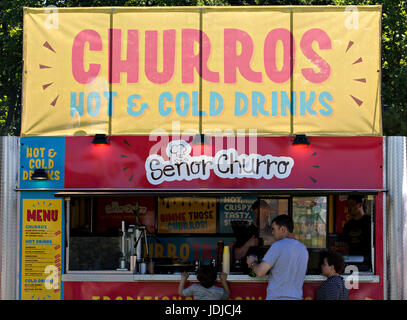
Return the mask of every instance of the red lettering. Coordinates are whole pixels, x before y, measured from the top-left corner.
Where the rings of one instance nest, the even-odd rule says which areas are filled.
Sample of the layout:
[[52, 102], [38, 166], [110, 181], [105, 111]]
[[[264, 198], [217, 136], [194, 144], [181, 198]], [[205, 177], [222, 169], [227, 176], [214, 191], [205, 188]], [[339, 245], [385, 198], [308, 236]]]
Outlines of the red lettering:
[[51, 217], [52, 221], [57, 221], [58, 219], [58, 210], [52, 210], [51, 213]]
[[202, 258], [203, 260], [210, 259], [210, 261], [213, 257], [211, 255], [211, 250], [212, 250], [210, 245], [208, 244], [203, 244], [202, 247]]
[[[193, 29], [182, 29], [182, 83], [194, 83], [194, 69], [196, 69], [198, 73], [204, 80], [212, 82], [219, 82], [219, 73], [210, 71], [207, 65], [208, 60], [210, 56], [211, 46], [209, 37], [203, 32], [199, 30]], [[200, 47], [200, 53], [194, 55], [194, 42], [200, 42], [200, 37], [202, 37], [202, 47]], [[201, 73], [200, 67], [200, 57], [203, 70]], [[200, 55], [201, 53], [202, 57]]]
[[175, 48], [176, 30], [165, 30], [163, 33], [163, 72], [158, 72], [157, 60], [158, 48], [157, 40], [158, 36], [158, 31], [146, 31], [145, 36], [145, 72], [146, 76], [152, 83], [161, 84], [168, 82], [172, 77], [174, 73], [175, 53]]
[[31, 210], [27, 209], [27, 221], [33, 220], [36, 221], [36, 210], [33, 210], [31, 213]]
[[[294, 61], [295, 53], [295, 46], [293, 36], [289, 30], [281, 28], [270, 31], [266, 37], [264, 45], [264, 61], [265, 69], [266, 73], [270, 80], [276, 83], [282, 83], [288, 81], [292, 75], [294, 68], [290, 67], [295, 65]], [[282, 41], [284, 53], [283, 56], [283, 66], [280, 72], [277, 68], [276, 60], [276, 46], [278, 41]], [[291, 44], [292, 46], [292, 63], [291, 60]]]
[[92, 30], [83, 30], [77, 34], [74, 40], [72, 48], [72, 72], [73, 76], [77, 82], [84, 84], [92, 82], [96, 78], [99, 73], [101, 67], [100, 64], [89, 64], [89, 70], [85, 72], [84, 59], [84, 51], [85, 43], [89, 43], [89, 51], [102, 51], [102, 41], [100, 35], [96, 31]]
[[127, 59], [122, 61], [121, 56], [121, 29], [111, 29], [111, 31], [109, 34], [109, 43], [111, 43], [111, 49], [109, 47], [109, 52], [111, 50], [111, 54], [109, 54], [109, 59], [111, 56], [111, 61], [109, 65], [111, 68], [111, 83], [120, 83], [120, 74], [123, 72], [127, 73], [127, 83], [137, 83], [139, 75], [139, 49], [138, 30], [128, 30], [127, 35]]
[[194, 260], [198, 260], [199, 258], [199, 249], [201, 245], [200, 244], [192, 243], [191, 245], [194, 250]]
[[320, 69], [320, 72], [316, 72], [311, 68], [303, 68], [302, 71], [303, 76], [309, 81], [313, 83], [321, 83], [328, 79], [330, 75], [330, 65], [315, 52], [312, 47], [312, 43], [315, 41], [319, 44], [319, 48], [323, 50], [328, 50], [332, 48], [331, 40], [325, 31], [315, 28], [307, 31], [303, 36], [300, 43], [301, 49], [305, 56]]
[[41, 214], [43, 210], [39, 209], [36, 211], [36, 221], [42, 221], [42, 216]]
[[43, 221], [50, 221], [50, 210], [43, 210]]
[[[238, 67], [242, 76], [249, 81], [258, 83], [262, 82], [262, 73], [253, 71], [250, 66], [250, 62], [253, 55], [253, 40], [247, 32], [237, 29], [224, 29], [224, 79], [225, 83], [236, 83], [236, 70]], [[237, 42], [241, 42], [242, 49], [241, 54], [237, 56]]]

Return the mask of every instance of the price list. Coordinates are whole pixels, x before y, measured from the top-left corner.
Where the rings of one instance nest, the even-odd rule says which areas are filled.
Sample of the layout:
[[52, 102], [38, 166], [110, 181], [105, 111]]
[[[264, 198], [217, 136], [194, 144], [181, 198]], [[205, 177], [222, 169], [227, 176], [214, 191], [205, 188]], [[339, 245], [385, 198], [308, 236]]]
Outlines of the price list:
[[22, 254], [21, 261], [22, 265], [21, 280], [21, 300], [59, 300], [61, 295], [60, 284], [61, 265], [62, 213], [62, 199], [23, 199], [22, 226]]

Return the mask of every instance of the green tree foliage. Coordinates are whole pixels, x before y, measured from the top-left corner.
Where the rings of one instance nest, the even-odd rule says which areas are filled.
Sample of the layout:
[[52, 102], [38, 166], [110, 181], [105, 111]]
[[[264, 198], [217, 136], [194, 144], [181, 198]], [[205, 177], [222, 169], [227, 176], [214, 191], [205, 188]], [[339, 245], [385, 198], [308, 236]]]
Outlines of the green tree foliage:
[[382, 34], [382, 94], [384, 135], [407, 135], [407, 84], [407, 45], [406, 41], [407, 25], [407, 0], [389, 0], [383, 1], [367, 0], [363, 1], [347, 0], [231, 0], [131, 0], [124, 1], [116, 0], [55, 0], [51, 1], [17, 0], [0, 0], [0, 7], [0, 135], [19, 135], [20, 130], [22, 73], [22, 44], [23, 12], [22, 7], [44, 7], [52, 5], [56, 6], [73, 7], [118, 6], [203, 6], [290, 5], [383, 5]]

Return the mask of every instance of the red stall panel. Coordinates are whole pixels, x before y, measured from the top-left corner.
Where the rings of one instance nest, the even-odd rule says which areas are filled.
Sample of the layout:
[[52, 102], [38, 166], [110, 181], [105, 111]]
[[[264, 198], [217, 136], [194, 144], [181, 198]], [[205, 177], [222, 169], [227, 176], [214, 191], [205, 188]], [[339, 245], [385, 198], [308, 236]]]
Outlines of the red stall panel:
[[[167, 154], [168, 136], [150, 140], [148, 136], [110, 136], [110, 145], [92, 145], [92, 137], [66, 137], [65, 188], [176, 189], [346, 189], [381, 189], [383, 182], [383, 161], [382, 138], [378, 137], [309, 137], [311, 144], [307, 146], [292, 145], [293, 137], [261, 137], [254, 140], [250, 138], [235, 138], [231, 141], [224, 137], [220, 142], [212, 138], [212, 147], [205, 148], [204, 155], [195, 152], [194, 146], [185, 143], [183, 153], [172, 149], [171, 162]], [[229, 163], [215, 170], [219, 158]], [[246, 169], [237, 174], [240, 167]], [[154, 181], [158, 176], [161, 180]], [[213, 162], [214, 169], [210, 167]]]

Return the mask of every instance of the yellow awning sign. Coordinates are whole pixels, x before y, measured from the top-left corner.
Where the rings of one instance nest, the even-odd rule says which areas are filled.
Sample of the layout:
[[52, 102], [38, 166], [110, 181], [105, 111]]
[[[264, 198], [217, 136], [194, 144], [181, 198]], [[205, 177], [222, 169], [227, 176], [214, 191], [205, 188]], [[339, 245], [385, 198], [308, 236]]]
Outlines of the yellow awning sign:
[[170, 133], [175, 122], [183, 133], [196, 133], [201, 131], [210, 134], [255, 130], [259, 136], [285, 135], [303, 133], [311, 135], [381, 135], [381, 75], [380, 54], [381, 6], [330, 7], [304, 6], [292, 7], [267, 6], [263, 7], [226, 7], [112, 8], [107, 7], [38, 9], [24, 8], [24, 78], [22, 135], [45, 135], [66, 136], [105, 133], [111, 135], [144, 135]]

